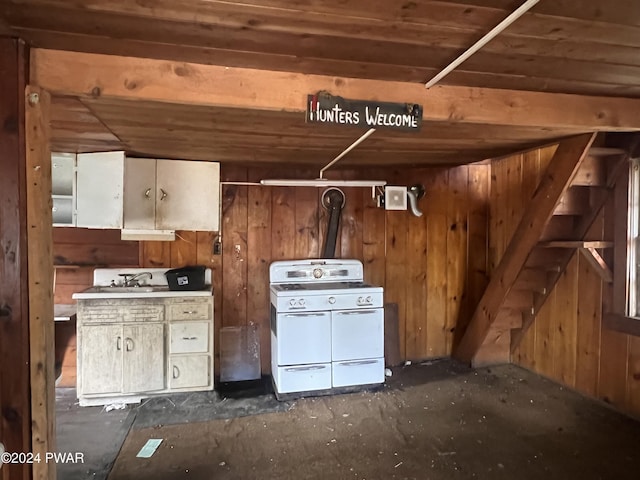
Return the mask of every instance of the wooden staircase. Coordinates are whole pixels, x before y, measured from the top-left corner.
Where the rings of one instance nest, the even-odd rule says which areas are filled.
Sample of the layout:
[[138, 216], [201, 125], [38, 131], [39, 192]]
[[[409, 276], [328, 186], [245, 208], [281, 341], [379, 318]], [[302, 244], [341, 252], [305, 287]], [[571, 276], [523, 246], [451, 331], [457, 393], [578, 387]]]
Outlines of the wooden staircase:
[[[561, 142], [530, 201], [499, 264], [496, 268], [470, 322], [453, 354], [458, 359], [476, 366], [482, 366], [509, 362], [511, 350], [515, 349], [532, 323], [567, 266], [576, 249], [595, 267], [605, 281], [611, 281], [613, 275], [598, 251], [613, 246], [605, 241], [590, 242], [583, 239], [612, 192], [617, 178], [626, 169], [630, 152], [639, 144], [639, 134], [602, 134], [596, 141], [596, 133], [570, 138]], [[594, 144], [604, 144], [595, 148]]]

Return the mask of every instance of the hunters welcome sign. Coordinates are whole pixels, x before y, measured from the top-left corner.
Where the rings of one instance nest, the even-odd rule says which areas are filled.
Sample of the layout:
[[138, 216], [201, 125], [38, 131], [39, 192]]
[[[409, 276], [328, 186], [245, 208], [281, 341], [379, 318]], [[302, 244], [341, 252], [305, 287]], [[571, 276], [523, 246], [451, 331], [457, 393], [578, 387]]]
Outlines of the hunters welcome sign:
[[391, 103], [371, 101], [351, 100], [321, 92], [315, 95], [308, 95], [306, 122], [362, 127], [360, 128], [389, 128], [413, 131], [419, 131], [422, 123], [422, 106], [417, 104]]

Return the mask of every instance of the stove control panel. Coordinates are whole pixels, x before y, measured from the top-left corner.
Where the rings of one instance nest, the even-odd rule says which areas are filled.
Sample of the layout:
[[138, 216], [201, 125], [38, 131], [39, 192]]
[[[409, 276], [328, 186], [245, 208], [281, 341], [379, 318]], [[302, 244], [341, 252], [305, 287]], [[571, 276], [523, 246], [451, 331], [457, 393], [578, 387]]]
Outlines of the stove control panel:
[[303, 298], [295, 299], [297, 298], [291, 298], [288, 303], [290, 309], [305, 309], [306, 307], [306, 300]]
[[360, 306], [371, 306], [373, 303], [372, 298], [373, 297], [369, 295], [365, 297], [361, 296], [357, 298], [357, 305]]
[[279, 292], [279, 294], [272, 297], [272, 301], [278, 312], [307, 311], [325, 311], [344, 310], [366, 308], [379, 308], [383, 306], [383, 292], [378, 292], [352, 294], [348, 293], [342, 294], [339, 293], [322, 295], [307, 295], [303, 296], [299, 293], [289, 292]]

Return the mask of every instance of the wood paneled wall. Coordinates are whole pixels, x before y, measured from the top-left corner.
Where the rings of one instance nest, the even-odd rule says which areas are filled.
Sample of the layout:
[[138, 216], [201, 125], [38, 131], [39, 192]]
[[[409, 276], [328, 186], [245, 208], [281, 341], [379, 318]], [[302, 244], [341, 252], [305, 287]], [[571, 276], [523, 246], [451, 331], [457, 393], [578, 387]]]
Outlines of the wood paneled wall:
[[[424, 215], [417, 218], [408, 212], [383, 210], [376, 207], [369, 189], [345, 188], [346, 205], [343, 211], [336, 253], [337, 258], [355, 258], [364, 261], [365, 281], [385, 287], [385, 302], [398, 303], [401, 358], [415, 360], [450, 355], [457, 325], [467, 321], [485, 286], [487, 263], [487, 221], [490, 165], [478, 164], [448, 169], [429, 168], [406, 170], [379, 169], [356, 173], [350, 171], [332, 172], [344, 178], [366, 177], [387, 180], [390, 185], [424, 184], [427, 195], [419, 202]], [[212, 254], [216, 234], [201, 232], [179, 232], [176, 242], [143, 242], [141, 247], [142, 267], [175, 267], [190, 264], [203, 264], [213, 268], [216, 339], [221, 326], [259, 324], [261, 334], [261, 360], [263, 373], [270, 372], [269, 295], [268, 269], [271, 261], [304, 258], [318, 258], [326, 230], [327, 214], [320, 204], [321, 189], [294, 187], [272, 187], [224, 185], [223, 190], [222, 255]], [[245, 182], [277, 177], [314, 178], [318, 172], [228, 167], [222, 166], [223, 181]]]
[[[640, 415], [640, 339], [601, 327], [603, 311], [608, 311], [611, 300], [611, 287], [601, 281], [600, 277], [580, 255], [574, 255], [566, 270], [518, 348], [511, 357], [513, 362], [583, 393], [603, 400], [630, 414]], [[497, 265], [523, 212], [524, 207], [538, 184], [542, 173], [553, 155], [555, 146], [492, 161], [491, 179], [489, 248], [491, 269]], [[610, 201], [593, 225], [588, 240], [613, 240], [613, 205]]]

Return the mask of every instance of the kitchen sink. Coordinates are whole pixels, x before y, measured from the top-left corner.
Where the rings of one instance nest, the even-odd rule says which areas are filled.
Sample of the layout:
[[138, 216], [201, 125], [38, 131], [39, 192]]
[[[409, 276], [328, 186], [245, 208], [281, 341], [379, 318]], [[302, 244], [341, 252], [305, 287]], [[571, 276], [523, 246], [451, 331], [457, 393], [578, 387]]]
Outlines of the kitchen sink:
[[94, 286], [84, 291], [87, 293], [127, 293], [138, 294], [155, 292], [164, 291], [168, 291], [168, 286], [132, 286], [128, 287], [116, 286], [113, 287], [109, 286]]

